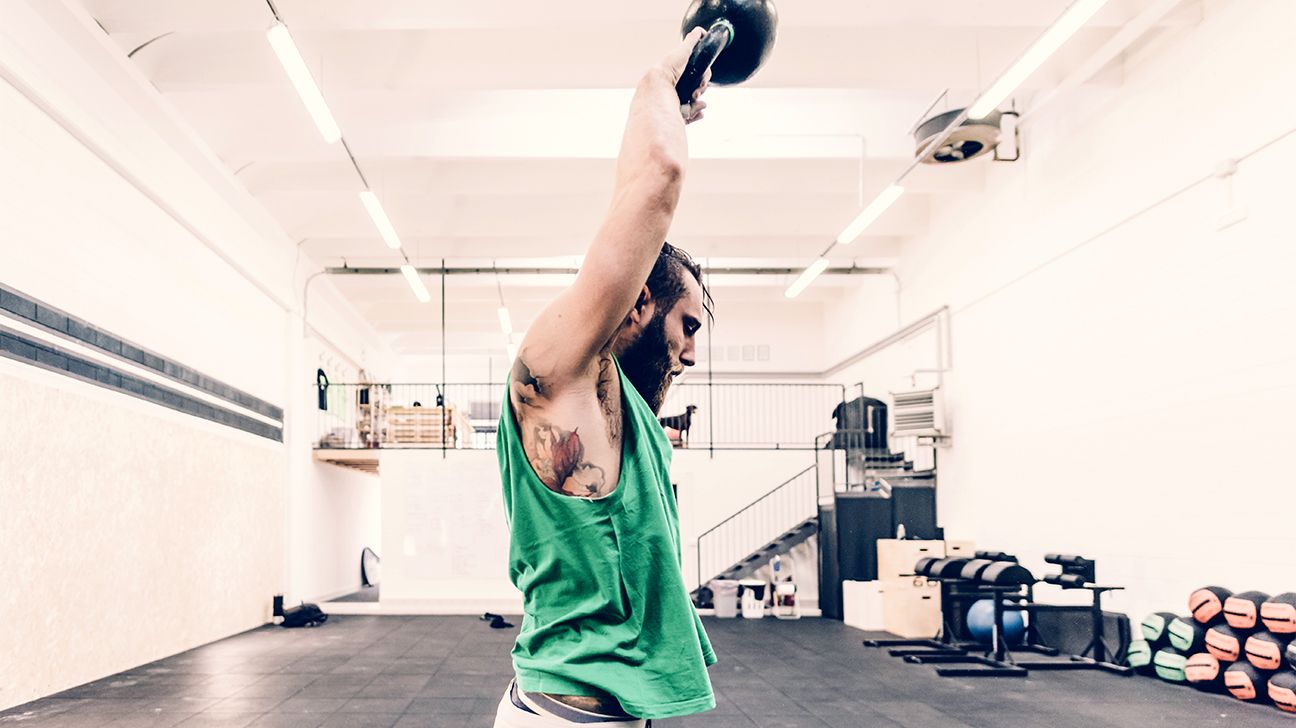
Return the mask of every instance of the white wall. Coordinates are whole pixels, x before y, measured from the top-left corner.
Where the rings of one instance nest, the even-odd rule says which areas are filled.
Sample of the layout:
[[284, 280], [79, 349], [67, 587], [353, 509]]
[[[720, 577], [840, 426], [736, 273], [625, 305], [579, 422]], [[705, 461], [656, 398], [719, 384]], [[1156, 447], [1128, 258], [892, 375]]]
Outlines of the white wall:
[[270, 619], [270, 597], [283, 583], [282, 536], [284, 451], [277, 443], [5, 359], [0, 359], [0, 534], [0, 549], [9, 556], [4, 589], [0, 591], [0, 656], [0, 710], [258, 626]]
[[[1296, 248], [1289, 224], [1290, 173], [1296, 150], [1296, 100], [1274, 90], [1296, 85], [1296, 56], [1286, 29], [1296, 22], [1296, 6], [1283, 0], [1207, 4], [1204, 22], [1147, 45], [1130, 57], [1119, 89], [1061, 100], [1026, 125], [1024, 162], [990, 168], [987, 193], [956, 200], [935, 215], [929, 235], [906, 242], [901, 263], [901, 309], [916, 314], [947, 304], [952, 308], [953, 370], [947, 379], [954, 445], [941, 453], [941, 517], [951, 536], [973, 538], [979, 545], [1037, 557], [1047, 551], [1079, 552], [1098, 559], [1100, 580], [1130, 587], [1111, 602], [1136, 618], [1153, 609], [1182, 610], [1189, 590], [1207, 583], [1277, 592], [1294, 589], [1290, 556], [1296, 546], [1289, 524], [1293, 499], [1287, 444], [1296, 433], [1289, 413], [1296, 404], [1296, 340], [1287, 333], [1296, 319]], [[1220, 159], [1245, 157], [1234, 183], [1235, 198], [1249, 213], [1245, 221], [1218, 232], [1215, 224], [1227, 206], [1224, 184], [1207, 177]]]
[[[448, 451], [444, 459], [440, 451], [415, 450], [399, 451], [385, 450], [381, 453], [383, 561], [382, 610], [400, 613], [477, 613], [485, 610], [519, 612], [522, 600], [508, 580], [508, 532], [505, 520], [496, 454], [492, 451]], [[700, 534], [813, 463], [813, 452], [717, 452], [713, 458], [706, 453], [675, 450], [671, 475], [677, 486], [684, 576], [690, 587], [696, 583], [696, 540]]]
[[402, 613], [479, 614], [485, 611], [521, 614], [522, 598], [508, 579], [508, 534], [497, 459], [494, 451], [446, 451], [420, 450], [384, 450], [381, 454], [383, 571], [380, 597], [382, 610]]
[[6, 360], [0, 379], [4, 447], [0, 459], [0, 540], [22, 569], [21, 582], [0, 596], [0, 621], [7, 625], [0, 664], [0, 710], [266, 623], [273, 593], [308, 599], [359, 586], [359, 548], [377, 534], [377, 489], [363, 477], [313, 464], [302, 440], [313, 421], [308, 399], [320, 341], [374, 368], [390, 366], [381, 343], [327, 284], [312, 290], [311, 336], [303, 339], [299, 309], [300, 283], [310, 271], [297, 263], [293, 246], [174, 114], [83, 11], [60, 3], [14, 2], [0, 8], [0, 182], [0, 282], [286, 409], [285, 444], [268, 441]]
[[698, 362], [685, 381], [702, 381], [706, 376], [708, 349], [711, 359], [710, 365], [717, 372], [805, 371], [820, 368], [827, 345], [823, 315], [824, 305], [814, 301], [780, 301], [772, 306], [767, 296], [753, 298], [750, 293], [718, 285], [712, 289], [715, 305], [715, 323], [708, 336], [706, 327], [697, 334]]

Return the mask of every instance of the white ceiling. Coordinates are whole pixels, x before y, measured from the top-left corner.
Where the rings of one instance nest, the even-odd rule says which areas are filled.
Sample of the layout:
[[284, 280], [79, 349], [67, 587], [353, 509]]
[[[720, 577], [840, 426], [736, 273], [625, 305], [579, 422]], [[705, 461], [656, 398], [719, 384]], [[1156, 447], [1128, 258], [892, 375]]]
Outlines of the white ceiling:
[[[581, 254], [608, 203], [615, 155], [630, 94], [638, 76], [676, 43], [684, 0], [490, 0], [275, 0], [369, 182], [382, 201], [416, 266], [470, 258], [500, 261]], [[692, 162], [671, 239], [700, 257], [799, 265], [818, 253], [908, 162], [914, 150], [908, 130], [940, 90], [950, 88], [951, 103], [966, 104], [1060, 14], [1070, 0], [781, 0], [778, 43], [765, 69], [745, 85], [711, 91], [706, 119], [689, 130]], [[305, 252], [323, 265], [394, 266], [401, 259], [382, 242], [355, 194], [363, 187], [342, 146], [322, 141], [264, 37], [273, 18], [266, 0], [81, 0], [126, 53], [166, 32], [132, 59]], [[922, 232], [940, 196], [978, 194], [989, 161], [920, 171], [906, 180], [908, 193], [835, 263], [885, 264], [896, 257], [905, 238]], [[429, 309], [416, 303], [401, 278], [346, 277], [335, 282], [400, 352], [429, 352]], [[1113, 0], [1018, 93], [1019, 103], [1055, 86], [1152, 0]], [[449, 288], [458, 349], [503, 348], [492, 304], [497, 295], [492, 276], [461, 280]], [[789, 279], [775, 276], [735, 282], [729, 294], [772, 302]], [[510, 302], [543, 301], [554, 289], [510, 278], [503, 283]], [[814, 286], [808, 300], [826, 300], [832, 287]], [[524, 303], [513, 314], [520, 330], [530, 319]]]

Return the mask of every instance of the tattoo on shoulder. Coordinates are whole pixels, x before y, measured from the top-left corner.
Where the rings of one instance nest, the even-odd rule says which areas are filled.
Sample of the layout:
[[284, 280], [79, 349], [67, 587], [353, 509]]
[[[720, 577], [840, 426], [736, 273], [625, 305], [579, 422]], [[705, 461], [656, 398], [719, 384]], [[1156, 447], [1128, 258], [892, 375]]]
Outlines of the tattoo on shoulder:
[[510, 383], [510, 392], [519, 406], [535, 406], [541, 398], [545, 397], [545, 392], [541, 382], [532, 372], [522, 357], [520, 356], [515, 359], [511, 372]]
[[619, 444], [621, 435], [621, 420], [619, 388], [613, 386], [617, 381], [617, 373], [611, 355], [605, 352], [599, 359], [599, 372], [596, 387], [596, 393], [600, 408], [607, 425], [606, 429], [609, 442], [614, 447]]
[[587, 498], [604, 496], [605, 474], [602, 468], [586, 460], [585, 451], [578, 430], [566, 431], [547, 423], [538, 423], [531, 431], [533, 442], [531, 464], [538, 477], [553, 491], [566, 495]]

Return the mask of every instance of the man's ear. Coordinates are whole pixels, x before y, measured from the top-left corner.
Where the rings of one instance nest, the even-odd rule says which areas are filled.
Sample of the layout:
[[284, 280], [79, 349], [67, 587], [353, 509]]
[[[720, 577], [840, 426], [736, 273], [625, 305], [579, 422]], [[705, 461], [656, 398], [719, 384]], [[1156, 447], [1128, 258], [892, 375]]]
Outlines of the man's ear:
[[637, 299], [629, 314], [629, 321], [633, 324], [639, 324], [646, 323], [651, 312], [650, 308], [653, 303], [652, 295], [646, 283], [641, 290]]

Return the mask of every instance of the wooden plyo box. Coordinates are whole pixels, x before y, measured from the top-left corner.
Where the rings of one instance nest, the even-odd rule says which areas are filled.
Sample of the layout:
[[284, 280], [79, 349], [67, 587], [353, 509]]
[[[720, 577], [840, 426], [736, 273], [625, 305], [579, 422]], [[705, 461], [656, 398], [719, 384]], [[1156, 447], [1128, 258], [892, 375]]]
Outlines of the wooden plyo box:
[[941, 592], [939, 583], [922, 577], [910, 577], [882, 580], [881, 585], [884, 629], [888, 632], [903, 638], [934, 638], [939, 634], [942, 625], [941, 608]]
[[946, 554], [944, 541], [934, 540], [911, 540], [877, 539], [878, 565], [878, 580], [884, 580], [913, 575], [915, 563], [923, 557], [945, 558]]

